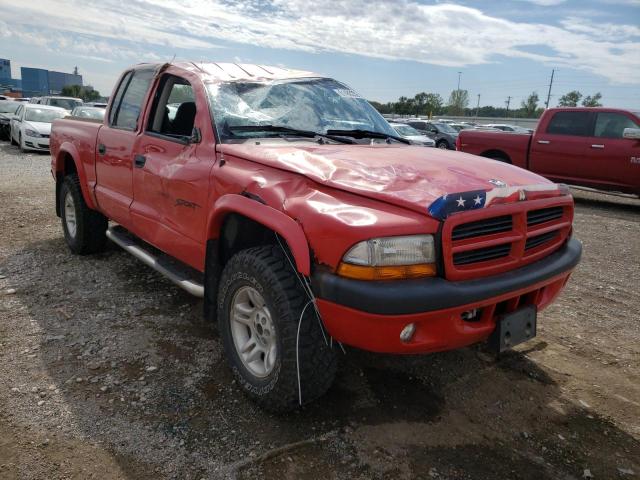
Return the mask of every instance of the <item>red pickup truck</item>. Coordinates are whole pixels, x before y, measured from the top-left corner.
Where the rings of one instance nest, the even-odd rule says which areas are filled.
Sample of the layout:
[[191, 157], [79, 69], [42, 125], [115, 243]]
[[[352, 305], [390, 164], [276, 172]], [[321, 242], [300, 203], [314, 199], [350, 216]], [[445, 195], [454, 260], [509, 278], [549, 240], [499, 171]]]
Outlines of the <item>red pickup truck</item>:
[[332, 384], [342, 343], [370, 351], [402, 354], [444, 351], [488, 340], [500, 351], [535, 336], [537, 312], [559, 295], [581, 255], [581, 244], [572, 237], [573, 202], [568, 190], [524, 169], [459, 153], [408, 145], [367, 102], [342, 83], [315, 74], [267, 66], [208, 63], [142, 64], [126, 70], [116, 85], [103, 122], [69, 117], [54, 122], [51, 138], [52, 170], [56, 186], [56, 207], [70, 251], [81, 255], [103, 250], [108, 238], [194, 295], [204, 298], [205, 317], [217, 322], [230, 367], [248, 395], [269, 410], [287, 410], [319, 397]]
[[552, 108], [544, 112], [534, 133], [529, 134], [465, 130], [461, 131], [457, 141], [458, 150], [506, 162], [535, 172], [551, 180], [609, 191], [615, 191], [640, 195], [640, 112], [608, 108]]

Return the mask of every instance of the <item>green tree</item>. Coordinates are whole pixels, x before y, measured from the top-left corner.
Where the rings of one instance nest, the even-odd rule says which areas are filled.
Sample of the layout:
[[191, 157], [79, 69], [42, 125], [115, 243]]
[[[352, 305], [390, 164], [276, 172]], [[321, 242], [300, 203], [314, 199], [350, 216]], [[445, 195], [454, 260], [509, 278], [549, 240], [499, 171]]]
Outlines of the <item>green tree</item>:
[[66, 96], [70, 97], [79, 98], [86, 102], [95, 101], [101, 98], [100, 93], [92, 88], [85, 87], [78, 85], [69, 85], [63, 87], [61, 91], [61, 96]]
[[562, 107], [577, 107], [578, 103], [583, 96], [579, 91], [573, 91], [569, 92], [564, 95], [560, 97], [558, 105]]
[[525, 117], [531, 117], [535, 116], [539, 99], [537, 92], [532, 92], [525, 101], [522, 101], [521, 106]]
[[450, 95], [448, 105], [448, 112], [449, 114], [458, 116], [463, 114], [469, 103], [469, 95], [467, 90], [453, 90]]
[[598, 92], [592, 96], [586, 96], [582, 102], [582, 105], [586, 107], [600, 107], [603, 105], [599, 102], [602, 98], [602, 96], [600, 92]]

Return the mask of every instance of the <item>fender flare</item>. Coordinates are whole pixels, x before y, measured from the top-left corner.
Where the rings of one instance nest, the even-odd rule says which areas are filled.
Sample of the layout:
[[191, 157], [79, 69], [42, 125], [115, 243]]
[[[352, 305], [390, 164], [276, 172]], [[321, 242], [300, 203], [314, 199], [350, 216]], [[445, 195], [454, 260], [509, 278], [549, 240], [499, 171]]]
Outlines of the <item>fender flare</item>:
[[97, 208], [88, 186], [86, 175], [84, 167], [80, 161], [80, 155], [76, 147], [70, 142], [65, 142], [60, 145], [56, 159], [56, 181], [60, 180], [58, 173], [62, 172], [66, 174], [64, 171], [64, 157], [68, 155], [73, 159], [79, 179], [81, 189], [85, 202], [90, 209], [96, 210]]
[[217, 238], [225, 218], [229, 213], [238, 213], [274, 231], [284, 239], [293, 255], [298, 272], [309, 277], [311, 268], [310, 252], [306, 237], [300, 225], [293, 219], [280, 211], [259, 202], [238, 194], [225, 194], [218, 199], [209, 215], [207, 223], [207, 230], [210, 238]]

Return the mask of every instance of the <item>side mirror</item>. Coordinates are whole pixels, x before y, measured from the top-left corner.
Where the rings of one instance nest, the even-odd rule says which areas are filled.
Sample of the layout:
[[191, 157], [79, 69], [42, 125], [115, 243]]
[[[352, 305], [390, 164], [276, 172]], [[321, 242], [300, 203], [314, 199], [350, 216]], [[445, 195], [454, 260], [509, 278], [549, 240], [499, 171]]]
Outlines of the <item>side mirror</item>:
[[640, 140], [640, 128], [625, 128], [623, 131], [623, 138]]
[[201, 142], [202, 139], [200, 130], [196, 127], [194, 127], [192, 131], [192, 134], [189, 140], [189, 143], [197, 144]]

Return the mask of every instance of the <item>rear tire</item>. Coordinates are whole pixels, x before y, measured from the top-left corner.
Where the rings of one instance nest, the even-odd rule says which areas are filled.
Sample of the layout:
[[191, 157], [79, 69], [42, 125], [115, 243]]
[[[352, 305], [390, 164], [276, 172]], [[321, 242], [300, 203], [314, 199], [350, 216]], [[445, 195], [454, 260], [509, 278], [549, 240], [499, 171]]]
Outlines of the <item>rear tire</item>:
[[[251, 399], [267, 410], [277, 412], [292, 410], [300, 406], [299, 383], [302, 403], [309, 403], [324, 394], [333, 382], [337, 366], [336, 351], [324, 342], [322, 328], [308, 297], [279, 246], [263, 246], [244, 250], [233, 256], [225, 266], [220, 280], [217, 315], [220, 333], [230, 368], [245, 392]], [[300, 376], [298, 383], [298, 364]]]
[[100, 252], [105, 249], [106, 241], [106, 232], [108, 225], [108, 220], [104, 215], [88, 207], [83, 197], [78, 177], [74, 175], [69, 175], [64, 178], [59, 197], [59, 207], [65, 239], [68, 246], [73, 253], [82, 255]]

